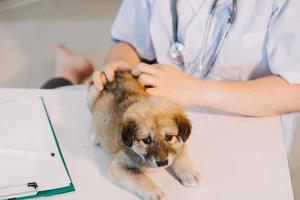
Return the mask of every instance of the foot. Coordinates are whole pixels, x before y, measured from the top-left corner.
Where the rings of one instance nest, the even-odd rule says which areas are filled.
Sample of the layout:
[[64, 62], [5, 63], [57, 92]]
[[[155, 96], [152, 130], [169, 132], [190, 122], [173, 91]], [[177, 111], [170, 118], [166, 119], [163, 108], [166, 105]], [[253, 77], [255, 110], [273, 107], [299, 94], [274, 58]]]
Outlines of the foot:
[[55, 53], [55, 77], [61, 77], [66, 79], [70, 81], [74, 84], [77, 84], [81, 82], [86, 78], [92, 74], [94, 70], [94, 68], [90, 61], [86, 58], [74, 54], [64, 47], [64, 46], [60, 44], [56, 44], [53, 46]]

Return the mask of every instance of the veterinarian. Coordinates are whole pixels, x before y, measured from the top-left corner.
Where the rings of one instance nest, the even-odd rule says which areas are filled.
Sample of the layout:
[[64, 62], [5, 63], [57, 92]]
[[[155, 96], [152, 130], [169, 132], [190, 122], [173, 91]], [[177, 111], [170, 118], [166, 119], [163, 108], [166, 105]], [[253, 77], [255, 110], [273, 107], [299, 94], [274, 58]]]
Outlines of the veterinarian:
[[[113, 79], [113, 70], [129, 66], [132, 70], [133, 74], [138, 75], [141, 83], [153, 87], [146, 90], [151, 94], [165, 97], [175, 101], [184, 106], [203, 106], [238, 114], [249, 116], [267, 116], [278, 115], [300, 111], [300, 22], [299, 17], [300, 0], [275, 0], [271, 1], [251, 0], [221, 0], [217, 1], [211, 0], [171, 0], [166, 1], [150, 0], [124, 0], [112, 28], [112, 38], [115, 43], [107, 57], [105, 72], [109, 79]], [[291, 145], [295, 115], [288, 115], [283, 117], [287, 146]], [[100, 91], [103, 87], [104, 79], [97, 70], [94, 74], [94, 80]], [[174, 61], [174, 48], [182, 52], [182, 60], [178, 59]], [[152, 62], [156, 64], [145, 64], [146, 59], [148, 63]], [[174, 47], [174, 42], [179, 45]]]
[[293, 137], [292, 133], [296, 123], [296, 112], [300, 112], [300, 22], [299, 17], [300, 0], [270, 0], [266, 1], [256, 0], [167, 0], [163, 1], [155, 0], [124, 0], [117, 15], [111, 31], [112, 35], [113, 45], [107, 56], [103, 71], [99, 70], [94, 72], [93, 79], [97, 89], [102, 90], [106, 80], [103, 72], [109, 80], [113, 80], [115, 69], [131, 70], [143, 85], [152, 86], [146, 90], [152, 95], [161, 96], [173, 100], [184, 106], [202, 106], [237, 114], [256, 117], [265, 116], [282, 115], [283, 125], [287, 147], [291, 146]]

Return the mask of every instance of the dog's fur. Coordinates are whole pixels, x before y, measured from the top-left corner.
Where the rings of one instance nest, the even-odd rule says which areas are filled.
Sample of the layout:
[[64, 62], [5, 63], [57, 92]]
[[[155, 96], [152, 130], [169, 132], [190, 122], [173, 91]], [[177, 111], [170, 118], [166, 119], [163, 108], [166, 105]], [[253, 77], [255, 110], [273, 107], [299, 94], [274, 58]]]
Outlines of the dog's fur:
[[145, 88], [128, 72], [116, 72], [115, 80], [106, 84], [103, 91], [99, 93], [90, 86], [88, 94], [88, 100], [92, 115], [92, 127], [97, 140], [106, 151], [113, 155], [113, 159], [110, 165], [109, 172], [110, 176], [114, 182], [146, 199], [156, 200], [163, 198], [163, 193], [158, 187], [146, 174], [146, 169], [165, 167], [169, 168], [171, 171], [183, 185], [190, 186], [196, 186], [199, 184], [200, 176], [193, 168], [188, 156], [185, 142], [189, 138], [191, 131], [191, 124], [184, 114], [182, 110], [177, 104], [162, 98], [150, 96], [145, 92]]

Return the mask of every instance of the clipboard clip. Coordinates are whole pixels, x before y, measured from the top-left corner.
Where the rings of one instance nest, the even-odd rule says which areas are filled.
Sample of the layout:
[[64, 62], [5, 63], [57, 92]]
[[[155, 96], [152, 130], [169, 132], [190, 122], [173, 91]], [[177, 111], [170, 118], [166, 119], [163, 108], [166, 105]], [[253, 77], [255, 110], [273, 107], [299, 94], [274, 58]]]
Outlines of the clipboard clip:
[[33, 187], [34, 189], [38, 189], [38, 184], [35, 182], [29, 182], [31, 183], [27, 183], [28, 188], [29, 187]]
[[13, 199], [26, 195], [28, 196], [35, 195], [39, 192], [38, 187], [39, 189], [37, 182], [29, 182], [29, 183], [17, 185], [12, 185], [0, 187], [0, 200], [9, 199]]

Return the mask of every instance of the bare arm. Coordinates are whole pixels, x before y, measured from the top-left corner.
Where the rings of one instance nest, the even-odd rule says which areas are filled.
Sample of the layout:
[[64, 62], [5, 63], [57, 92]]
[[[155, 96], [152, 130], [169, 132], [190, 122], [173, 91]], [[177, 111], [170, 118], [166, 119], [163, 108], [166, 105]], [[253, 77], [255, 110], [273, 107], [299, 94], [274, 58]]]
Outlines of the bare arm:
[[122, 42], [117, 43], [113, 44], [110, 50], [107, 55], [105, 60], [105, 64], [107, 64], [115, 62], [122, 61], [126, 62], [132, 68], [137, 66], [141, 61], [141, 60], [137, 52], [136, 51], [130, 44]]
[[267, 77], [249, 81], [208, 81], [200, 81], [198, 85], [204, 92], [198, 96], [199, 100], [198, 102], [202, 105], [221, 110], [244, 115], [251, 116], [269, 116], [300, 111], [300, 85], [295, 85], [287, 83], [283, 78], [276, 76]]
[[134, 74], [139, 76], [139, 81], [143, 84], [153, 86], [152, 88], [148, 88], [147, 91], [152, 95], [165, 97], [174, 101], [183, 106], [204, 106], [224, 111], [249, 116], [269, 116], [300, 111], [300, 84], [290, 84], [282, 78], [278, 76], [271, 76], [249, 81], [226, 81], [202, 80], [187, 74], [171, 66], [165, 65], [156, 65], [156, 67], [144, 64], [142, 64], [132, 71]]
[[[186, 74], [170, 66], [157, 65], [156, 67], [144, 64], [136, 69], [136, 74], [140, 74], [139, 79], [142, 84], [153, 86], [153, 88], [149, 88], [148, 92], [153, 95], [166, 97], [177, 102], [183, 106], [189, 106], [193, 105], [200, 106], [205, 106], [216, 109], [233, 113], [249, 116], [269, 116], [300, 111], [300, 84], [290, 84], [282, 78], [278, 76], [271, 76], [249, 81], [225, 81], [201, 80]], [[119, 43], [113, 46], [107, 57], [107, 62], [119, 61], [122, 60], [127, 62], [132, 69], [140, 63], [140, 59], [133, 47], [125, 43]]]

